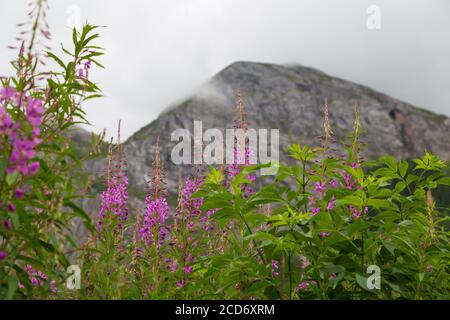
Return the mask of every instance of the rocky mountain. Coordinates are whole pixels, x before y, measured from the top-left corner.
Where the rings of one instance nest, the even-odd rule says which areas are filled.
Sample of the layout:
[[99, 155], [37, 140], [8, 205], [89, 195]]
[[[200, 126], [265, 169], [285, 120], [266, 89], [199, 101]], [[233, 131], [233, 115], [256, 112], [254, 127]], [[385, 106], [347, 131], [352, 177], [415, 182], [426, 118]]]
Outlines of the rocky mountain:
[[[286, 153], [281, 151], [291, 143], [318, 144], [317, 138], [322, 132], [322, 108], [324, 97], [328, 98], [330, 122], [337, 139], [344, 137], [352, 127], [354, 102], [360, 101], [362, 124], [365, 132], [364, 141], [369, 144], [365, 154], [370, 158], [386, 154], [390, 154], [403, 158], [411, 158], [430, 151], [446, 159], [450, 159], [450, 118], [418, 108], [361, 85], [328, 75], [318, 70], [298, 65], [281, 65], [247, 62], [236, 62], [218, 73], [189, 98], [168, 108], [155, 120], [138, 131], [125, 142], [124, 147], [128, 163], [128, 171], [130, 183], [130, 196], [137, 206], [142, 202], [136, 199], [143, 199], [148, 171], [154, 157], [156, 137], [160, 135], [161, 153], [167, 172], [168, 188], [174, 198], [177, 189], [178, 173], [180, 167], [185, 175], [191, 170], [189, 165], [177, 166], [172, 163], [170, 157], [172, 148], [177, 142], [170, 142], [171, 132], [178, 128], [186, 128], [193, 134], [193, 120], [203, 120], [203, 130], [210, 128], [232, 128], [236, 113], [236, 91], [238, 84], [242, 94], [249, 127], [254, 128], [280, 129], [280, 161], [286, 161]], [[99, 174], [104, 165], [104, 161], [96, 160], [87, 164], [87, 169], [94, 174]]]

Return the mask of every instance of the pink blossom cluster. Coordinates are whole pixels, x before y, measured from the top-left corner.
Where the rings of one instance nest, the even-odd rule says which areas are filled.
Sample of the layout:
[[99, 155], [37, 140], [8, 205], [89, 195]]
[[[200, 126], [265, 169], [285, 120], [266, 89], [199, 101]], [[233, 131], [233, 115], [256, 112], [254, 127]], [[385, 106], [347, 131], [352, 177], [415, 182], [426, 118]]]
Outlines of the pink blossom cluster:
[[164, 225], [169, 216], [169, 207], [167, 202], [165, 198], [160, 198], [153, 200], [149, 194], [146, 198], [146, 203], [147, 207], [144, 213], [144, 218], [142, 226], [140, 230], [141, 239], [145, 241], [148, 246], [154, 243], [154, 232], [157, 232], [158, 236], [158, 242], [157, 244], [159, 248], [166, 238], [167, 234], [170, 230], [170, 226]]
[[77, 74], [79, 78], [88, 77], [89, 72], [91, 65], [91, 61], [87, 60], [89, 61], [84, 62], [81, 67], [77, 70]]
[[[39, 287], [43, 285], [49, 280], [46, 274], [34, 268], [30, 265], [26, 264], [24, 268], [26, 272], [28, 275], [30, 281], [34, 286]], [[53, 281], [50, 281], [50, 289], [52, 293], [56, 293], [57, 292], [55, 280], [51, 280]], [[18, 284], [19, 288], [24, 288], [24, 286], [20, 281]]]
[[[41, 100], [17, 92], [14, 88], [9, 87], [0, 89], [0, 135], [4, 135], [7, 137], [12, 149], [9, 159], [9, 164], [6, 171], [10, 174], [17, 170], [19, 172], [24, 175], [29, 176], [35, 175], [39, 168], [39, 162], [31, 160], [36, 156], [36, 147], [43, 142], [40, 136], [40, 125], [42, 125], [44, 109]], [[24, 111], [25, 120], [14, 122], [11, 116], [7, 111], [6, 106], [8, 103], [15, 104], [18, 108], [23, 107]], [[29, 133], [26, 132], [25, 127], [30, 127]]]
[[[321, 210], [320, 201], [325, 197], [327, 190], [327, 182], [316, 182], [314, 186], [314, 190], [317, 194], [317, 196], [311, 195], [308, 198], [308, 206], [311, 211], [311, 216], [317, 215]], [[334, 209], [337, 201], [334, 194], [329, 200], [326, 205], [326, 211], [330, 211]], [[333, 179], [328, 182], [329, 189], [336, 189], [337, 185], [336, 181]]]
[[299, 283], [296, 288], [298, 290], [304, 290], [310, 288], [312, 286], [317, 286], [317, 282], [310, 277], [308, 276], [309, 277], [305, 280]]
[[367, 214], [369, 210], [369, 208], [368, 207], [364, 207], [362, 210], [358, 210], [354, 205], [349, 205], [348, 208], [352, 214], [353, 218], [357, 220], [358, 219], [359, 219], [364, 215], [366, 218], [367, 220]]
[[128, 181], [127, 177], [116, 176], [111, 178], [108, 182], [108, 186], [107, 190], [101, 193], [101, 207], [98, 215], [99, 219], [97, 226], [98, 231], [102, 231], [102, 225], [107, 213], [109, 212], [120, 218], [118, 227], [121, 229], [123, 228], [123, 224], [128, 218], [129, 210], [127, 206], [128, 198], [128, 190], [127, 192]]
[[[235, 146], [232, 150], [233, 154], [233, 159], [231, 164], [226, 167], [226, 173], [225, 186], [230, 187], [231, 182], [235, 176], [237, 176], [241, 171], [240, 165], [246, 166], [250, 164], [250, 159], [253, 154], [253, 150], [249, 148], [245, 148], [244, 152], [238, 152], [238, 150]], [[240, 187], [243, 193], [243, 197], [246, 198], [250, 197], [254, 193], [253, 186], [249, 185], [255, 182], [256, 176], [252, 175], [247, 175], [245, 178], [249, 180], [250, 184], [244, 184]]]
[[274, 260], [271, 261], [272, 274], [275, 278], [276, 277], [279, 275], [279, 265], [278, 261]]

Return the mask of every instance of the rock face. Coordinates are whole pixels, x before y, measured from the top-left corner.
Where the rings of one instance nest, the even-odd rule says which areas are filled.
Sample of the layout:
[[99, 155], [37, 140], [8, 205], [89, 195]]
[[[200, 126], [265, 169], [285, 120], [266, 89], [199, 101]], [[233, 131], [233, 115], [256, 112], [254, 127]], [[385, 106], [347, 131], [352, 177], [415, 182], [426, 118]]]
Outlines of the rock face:
[[[193, 134], [193, 120], [203, 120], [203, 130], [210, 128], [232, 128], [236, 113], [236, 87], [240, 85], [249, 127], [253, 128], [280, 129], [280, 161], [286, 161], [286, 155], [283, 150], [291, 143], [318, 145], [316, 137], [322, 134], [322, 108], [324, 97], [328, 98], [331, 126], [338, 139], [345, 137], [352, 127], [354, 102], [359, 101], [361, 108], [361, 119], [364, 132], [364, 141], [369, 145], [365, 153], [370, 159], [387, 153], [402, 158], [410, 158], [423, 154], [426, 150], [434, 153], [446, 159], [450, 159], [450, 118], [417, 108], [364, 86], [334, 77], [317, 70], [298, 65], [284, 66], [264, 63], [236, 62], [221, 71], [200, 88], [198, 92], [182, 102], [167, 109], [157, 119], [138, 131], [125, 142], [125, 151], [128, 162], [128, 171], [130, 183], [130, 197], [138, 206], [143, 198], [148, 171], [154, 157], [156, 137], [160, 135], [161, 155], [167, 171], [168, 189], [173, 196], [177, 190], [178, 170], [182, 170], [185, 175], [189, 172], [190, 166], [175, 166], [170, 159], [171, 151], [176, 142], [170, 142], [171, 132], [178, 128], [186, 128]], [[98, 174], [105, 162], [97, 160], [88, 164], [88, 171]]]

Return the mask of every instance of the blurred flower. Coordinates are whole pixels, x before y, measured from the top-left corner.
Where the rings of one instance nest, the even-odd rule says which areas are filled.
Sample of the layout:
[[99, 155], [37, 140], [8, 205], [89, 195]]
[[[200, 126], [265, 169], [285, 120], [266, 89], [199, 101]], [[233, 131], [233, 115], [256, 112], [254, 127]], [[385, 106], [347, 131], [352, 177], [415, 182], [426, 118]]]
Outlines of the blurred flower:
[[324, 182], [319, 182], [315, 183], [315, 191], [320, 194], [322, 194], [326, 192], [326, 183]]
[[5, 260], [8, 255], [9, 254], [5, 251], [0, 251], [0, 261]]
[[326, 208], [329, 212], [330, 211], [336, 206], [336, 199], [334, 195], [333, 195], [329, 202], [327, 204]]
[[330, 179], [329, 185], [331, 189], [335, 189], [337, 187], [337, 183], [336, 180], [332, 179], [331, 181]]
[[4, 227], [9, 230], [12, 229], [12, 225], [9, 219], [5, 219], [3, 225], [4, 223]]
[[183, 270], [185, 274], [189, 274], [192, 273], [193, 269], [193, 267], [191, 266], [185, 266], [183, 269]]
[[18, 188], [15, 190], [15, 194], [16, 198], [20, 199], [24, 197], [25, 193], [23, 189], [22, 188]]
[[274, 277], [277, 277], [279, 274], [279, 265], [278, 261], [274, 260], [272, 260], [271, 263], [272, 273]]
[[15, 212], [16, 208], [14, 204], [10, 203], [7, 205], [7, 210], [12, 213], [13, 212]]
[[317, 215], [320, 211], [321, 210], [320, 207], [312, 207], [311, 210], [311, 214], [309, 215], [313, 216]]

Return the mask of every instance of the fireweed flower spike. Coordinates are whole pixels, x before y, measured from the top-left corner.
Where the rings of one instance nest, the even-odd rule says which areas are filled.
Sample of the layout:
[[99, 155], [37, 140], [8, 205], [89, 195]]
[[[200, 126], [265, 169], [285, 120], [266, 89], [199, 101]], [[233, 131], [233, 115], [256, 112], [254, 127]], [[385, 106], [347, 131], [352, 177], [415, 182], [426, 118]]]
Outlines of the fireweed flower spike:
[[147, 245], [157, 244], [159, 249], [165, 240], [170, 229], [170, 226], [165, 225], [169, 215], [169, 207], [165, 195], [165, 182], [164, 178], [165, 176], [163, 166], [160, 159], [159, 142], [159, 136], [157, 137], [155, 160], [153, 164], [153, 174], [148, 182], [149, 186], [145, 202], [146, 204], [142, 226], [140, 230], [141, 237]]
[[[243, 146], [243, 154], [239, 151], [237, 147], [233, 147], [231, 151], [233, 156], [232, 163], [225, 167], [225, 171], [226, 177], [224, 181], [225, 185], [230, 188], [230, 184], [234, 177], [240, 173], [243, 166], [246, 166], [250, 164], [250, 160], [256, 150], [252, 150], [246, 146], [248, 142], [248, 138], [244, 140], [245, 146]], [[238, 116], [234, 123], [234, 129], [241, 129], [245, 133], [248, 128], [247, 127], [246, 118], [245, 120], [246, 113], [244, 109], [244, 103], [240, 88], [240, 85], [238, 85], [237, 90], [237, 108]], [[245, 184], [240, 187], [243, 193], [243, 197], [246, 198], [250, 197], [254, 193], [253, 186], [249, 185], [255, 182], [256, 176], [252, 175], [248, 175], [244, 178], [249, 179], [250, 184]], [[235, 144], [239, 143], [236, 137], [235, 139]]]
[[99, 219], [97, 226], [98, 231], [102, 230], [103, 221], [108, 213], [110, 213], [119, 218], [118, 228], [123, 229], [123, 224], [128, 218], [128, 212], [129, 210], [127, 205], [128, 199], [128, 190], [127, 192], [128, 180], [125, 171], [123, 167], [125, 163], [123, 153], [122, 146], [120, 142], [120, 121], [119, 123], [119, 128], [118, 143], [116, 147], [116, 153], [113, 155], [113, 147], [111, 142], [109, 149], [107, 172], [107, 190], [101, 193], [101, 207], [98, 215]]
[[[9, 142], [12, 147], [11, 154], [9, 158], [9, 164], [7, 168], [7, 173], [11, 174], [16, 170], [22, 174], [28, 176], [32, 176], [36, 174], [39, 168], [39, 162], [30, 161], [35, 157], [36, 153], [35, 148], [42, 143], [40, 136], [40, 125], [42, 125], [44, 109], [42, 105], [42, 101], [25, 95], [21, 95], [12, 88], [2, 88], [0, 91], [0, 135], [4, 135], [9, 138]], [[24, 121], [18, 120], [15, 124], [4, 106], [8, 103], [14, 103], [18, 106], [23, 104], [25, 109], [25, 117]], [[22, 101], [18, 101], [20, 96], [22, 96]]]

